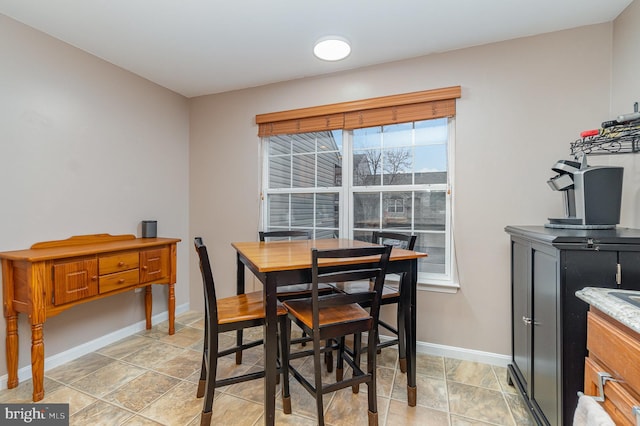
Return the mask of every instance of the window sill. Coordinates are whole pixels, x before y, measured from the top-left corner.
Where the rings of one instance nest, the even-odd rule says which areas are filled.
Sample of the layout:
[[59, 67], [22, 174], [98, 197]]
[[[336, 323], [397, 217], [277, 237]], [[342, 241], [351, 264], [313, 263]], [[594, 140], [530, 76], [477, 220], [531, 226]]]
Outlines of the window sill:
[[[424, 291], [430, 291], [435, 292], [455, 294], [459, 291], [460, 287], [459, 283], [446, 280], [437, 280], [433, 279], [426, 282], [418, 282], [417, 286], [417, 290]], [[384, 284], [397, 288], [398, 284], [398, 276], [394, 274], [389, 274]]]
[[448, 281], [441, 281], [433, 280], [429, 282], [419, 282], [417, 286], [417, 290], [426, 291], [455, 294], [459, 291], [460, 287], [459, 283]]

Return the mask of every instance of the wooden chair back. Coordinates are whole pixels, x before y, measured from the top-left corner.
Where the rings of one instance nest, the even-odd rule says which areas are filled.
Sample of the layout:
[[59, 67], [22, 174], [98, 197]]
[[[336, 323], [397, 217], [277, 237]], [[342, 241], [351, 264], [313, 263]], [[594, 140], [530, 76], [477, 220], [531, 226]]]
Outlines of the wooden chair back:
[[[381, 247], [367, 247], [324, 250], [312, 249], [312, 314], [314, 329], [314, 333], [319, 332], [319, 311], [324, 308], [357, 303], [371, 306], [371, 317], [377, 322], [381, 300], [382, 288], [391, 250], [391, 245]], [[320, 297], [318, 290], [319, 284], [327, 283], [357, 281], [365, 281], [374, 280], [374, 288], [368, 288], [363, 291], [354, 293], [335, 293]], [[344, 263], [337, 266], [322, 266], [323, 260], [347, 259], [357, 259], [358, 263]], [[365, 259], [370, 256], [374, 259]]]
[[382, 244], [409, 250], [414, 250], [415, 245], [417, 237], [416, 235], [409, 235], [401, 233], [384, 231], [374, 231], [372, 234], [372, 242], [375, 244]]
[[203, 282], [205, 303], [205, 316], [208, 320], [205, 321], [205, 327], [217, 327], [214, 329], [205, 331], [206, 336], [208, 331], [213, 335], [217, 334], [218, 314], [214, 279], [206, 246], [205, 246], [201, 237], [194, 237], [194, 244], [199, 257], [199, 264]]

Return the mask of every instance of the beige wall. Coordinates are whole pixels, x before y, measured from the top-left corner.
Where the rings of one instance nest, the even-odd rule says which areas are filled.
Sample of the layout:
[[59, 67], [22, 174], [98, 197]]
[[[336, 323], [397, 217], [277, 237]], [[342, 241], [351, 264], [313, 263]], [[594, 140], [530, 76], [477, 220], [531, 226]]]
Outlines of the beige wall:
[[[140, 235], [139, 222], [143, 219], [158, 219], [159, 234], [188, 240], [188, 202], [189, 108], [185, 98], [10, 19], [0, 14], [0, 181], [2, 185], [0, 232], [0, 251], [23, 249], [38, 241], [61, 239], [74, 235], [102, 233]], [[44, 328], [46, 358], [51, 357], [144, 320], [143, 293], [129, 293], [75, 307], [47, 321]], [[178, 306], [188, 304], [188, 244], [180, 243], [178, 251], [178, 281], [176, 299]], [[19, 325], [20, 339], [20, 368], [30, 365], [30, 328], [22, 314]], [[154, 315], [167, 311], [166, 287], [154, 286]], [[4, 336], [0, 341], [0, 375], [6, 374]], [[4, 317], [0, 326], [4, 330]]]
[[[235, 262], [231, 241], [255, 239], [258, 227], [259, 183], [259, 140], [254, 120], [256, 114], [456, 85], [463, 86], [456, 119], [455, 199], [455, 239], [461, 290], [456, 295], [422, 291], [418, 296], [418, 341], [503, 354], [510, 354], [510, 331], [509, 242], [503, 229], [506, 225], [544, 224], [548, 217], [562, 214], [561, 196], [549, 189], [545, 181], [554, 175], [550, 168], [557, 159], [568, 158], [570, 142], [576, 139], [581, 131], [601, 122], [608, 114], [612, 24], [603, 24], [404, 61], [317, 78], [305, 79], [218, 95], [200, 97], [191, 100], [191, 197], [190, 234], [203, 236], [210, 246], [217, 283], [228, 295], [234, 290]], [[197, 268], [191, 260], [192, 306], [198, 306]]]
[[[639, 47], [640, 33], [640, 1], [635, 1], [615, 20], [613, 35], [612, 85], [610, 114], [607, 119], [612, 119], [622, 114], [633, 112], [633, 106], [635, 102], [640, 102], [640, 81], [639, 77], [640, 63]], [[640, 228], [640, 156], [636, 154], [626, 154], [624, 155], [612, 155], [593, 157], [592, 164], [612, 165], [624, 167], [622, 222], [630, 227]]]

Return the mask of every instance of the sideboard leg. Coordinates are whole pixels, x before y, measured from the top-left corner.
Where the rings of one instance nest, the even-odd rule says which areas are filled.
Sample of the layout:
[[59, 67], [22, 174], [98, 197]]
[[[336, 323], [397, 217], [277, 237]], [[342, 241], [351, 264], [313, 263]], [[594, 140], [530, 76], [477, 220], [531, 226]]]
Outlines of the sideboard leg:
[[151, 285], [149, 285], [145, 287], [145, 309], [146, 325], [146, 329], [149, 330], [152, 328], [152, 322], [151, 318], [152, 314], [152, 290]]
[[14, 313], [6, 316], [6, 355], [8, 375], [7, 387], [10, 389], [17, 387], [19, 383], [17, 374], [19, 351], [19, 340], [17, 322], [18, 315]]
[[33, 401], [36, 402], [42, 400], [44, 396], [44, 351], [43, 328], [43, 323], [31, 324], [32, 341], [31, 352], [32, 375], [33, 387]]
[[174, 284], [172, 283], [168, 285], [169, 289], [168, 302], [169, 329], [169, 335], [173, 335], [175, 332], [175, 291]]

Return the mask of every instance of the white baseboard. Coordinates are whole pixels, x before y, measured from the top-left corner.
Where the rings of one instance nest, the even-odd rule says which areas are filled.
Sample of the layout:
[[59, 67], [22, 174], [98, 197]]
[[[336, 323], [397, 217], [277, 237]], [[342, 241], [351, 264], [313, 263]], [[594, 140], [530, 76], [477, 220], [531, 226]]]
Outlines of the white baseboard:
[[[144, 320], [126, 327], [77, 346], [60, 353], [45, 358], [44, 365], [45, 372], [49, 370], [71, 361], [138, 332], [146, 329], [146, 320]], [[31, 365], [18, 369], [18, 381], [22, 382], [31, 378]], [[168, 311], [166, 311], [152, 316], [152, 325], [168, 320]], [[7, 389], [8, 374], [0, 376], [0, 390]], [[176, 314], [180, 314], [189, 310], [189, 304], [187, 303], [176, 307]]]
[[506, 355], [462, 348], [423, 342], [417, 342], [416, 353], [423, 353], [438, 356], [482, 363], [498, 366], [506, 368], [511, 361], [511, 356]]
[[[145, 329], [147, 322], [143, 320], [129, 326], [49, 357], [45, 358], [45, 372], [49, 370], [71, 361]], [[512, 357], [506, 355], [424, 342], [417, 342], [416, 349], [417, 353], [421, 353], [488, 364], [506, 368]], [[20, 382], [31, 379], [31, 365], [18, 369], [18, 378]], [[168, 320], [168, 311], [152, 316], [152, 325]], [[0, 390], [7, 389], [8, 375], [0, 376]], [[180, 314], [189, 310], [189, 304], [184, 304], [176, 307], [176, 314]], [[389, 337], [380, 335], [381, 340], [389, 339]]]
[[[450, 358], [487, 364], [506, 368], [511, 361], [512, 356], [463, 348], [423, 342], [418, 341], [416, 345], [416, 352], [419, 353]], [[380, 340], [383, 341], [392, 339], [388, 336], [380, 335]], [[363, 335], [363, 339], [366, 333]]]

